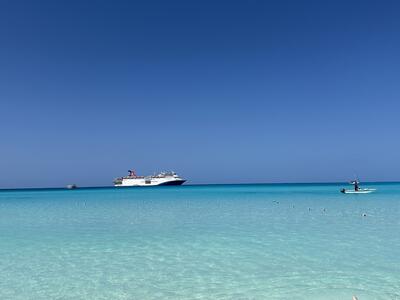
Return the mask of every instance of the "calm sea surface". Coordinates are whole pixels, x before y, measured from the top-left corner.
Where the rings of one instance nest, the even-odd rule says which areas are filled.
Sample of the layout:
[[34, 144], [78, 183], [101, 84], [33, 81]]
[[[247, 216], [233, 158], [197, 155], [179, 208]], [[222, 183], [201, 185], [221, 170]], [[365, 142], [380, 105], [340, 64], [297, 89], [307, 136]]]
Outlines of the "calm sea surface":
[[339, 193], [339, 188], [348, 186], [331, 184], [189, 186], [152, 188], [0, 191], [0, 299], [350, 299], [356, 294], [359, 300], [370, 299], [400, 299], [400, 184], [387, 183], [363, 185], [378, 188], [374, 194], [346, 195]]

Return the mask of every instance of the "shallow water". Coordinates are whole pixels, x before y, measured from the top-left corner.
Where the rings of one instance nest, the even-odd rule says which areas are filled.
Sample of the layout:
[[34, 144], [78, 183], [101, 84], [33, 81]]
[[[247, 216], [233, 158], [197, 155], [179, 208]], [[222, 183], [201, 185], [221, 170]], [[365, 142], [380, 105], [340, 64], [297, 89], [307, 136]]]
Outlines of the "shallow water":
[[376, 193], [361, 195], [345, 195], [338, 192], [342, 185], [326, 184], [270, 185], [226, 185], [169, 187], [151, 188], [0, 191], [0, 299], [351, 299], [352, 295], [357, 295], [359, 299], [400, 299], [400, 184], [369, 184], [377, 189]]

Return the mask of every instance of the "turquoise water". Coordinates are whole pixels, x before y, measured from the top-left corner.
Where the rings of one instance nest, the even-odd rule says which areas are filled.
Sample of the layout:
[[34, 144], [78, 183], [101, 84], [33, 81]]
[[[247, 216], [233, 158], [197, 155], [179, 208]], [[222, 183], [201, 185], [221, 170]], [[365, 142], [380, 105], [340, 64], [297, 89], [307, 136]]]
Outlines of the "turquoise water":
[[370, 184], [378, 189], [375, 193], [363, 195], [345, 195], [338, 192], [343, 185], [301, 184], [297, 185], [236, 185], [190, 186], [154, 188], [0, 191], [0, 299], [350, 299], [356, 294], [359, 300], [370, 299], [400, 299], [400, 184]]

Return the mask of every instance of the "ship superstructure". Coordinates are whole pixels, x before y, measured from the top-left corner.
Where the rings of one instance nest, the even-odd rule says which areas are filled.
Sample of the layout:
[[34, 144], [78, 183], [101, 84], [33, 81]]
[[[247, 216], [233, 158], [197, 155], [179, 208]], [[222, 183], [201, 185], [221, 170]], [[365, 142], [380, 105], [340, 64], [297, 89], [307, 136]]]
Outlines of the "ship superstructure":
[[114, 179], [114, 185], [117, 187], [140, 186], [149, 186], [172, 185], [179, 185], [183, 184], [186, 180], [185, 180], [180, 177], [174, 172], [162, 172], [156, 175], [148, 176], [137, 176], [134, 170], [129, 170], [129, 174], [130, 175]]

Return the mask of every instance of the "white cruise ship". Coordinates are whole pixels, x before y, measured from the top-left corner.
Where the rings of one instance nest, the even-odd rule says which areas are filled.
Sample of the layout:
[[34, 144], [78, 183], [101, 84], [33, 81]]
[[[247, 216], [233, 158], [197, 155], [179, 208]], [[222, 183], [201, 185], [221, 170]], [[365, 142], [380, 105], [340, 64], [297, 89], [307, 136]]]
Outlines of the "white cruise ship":
[[117, 187], [141, 186], [149, 186], [172, 185], [179, 185], [183, 184], [186, 180], [185, 180], [180, 177], [174, 172], [162, 172], [157, 175], [147, 176], [140, 176], [136, 175], [135, 171], [129, 169], [129, 175], [124, 177], [116, 178], [114, 181], [114, 185]]

